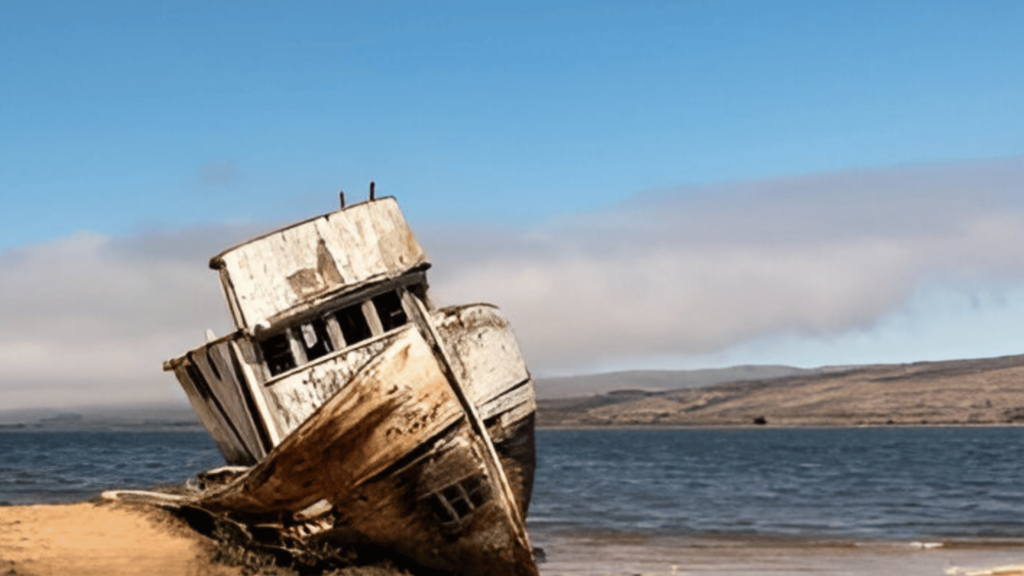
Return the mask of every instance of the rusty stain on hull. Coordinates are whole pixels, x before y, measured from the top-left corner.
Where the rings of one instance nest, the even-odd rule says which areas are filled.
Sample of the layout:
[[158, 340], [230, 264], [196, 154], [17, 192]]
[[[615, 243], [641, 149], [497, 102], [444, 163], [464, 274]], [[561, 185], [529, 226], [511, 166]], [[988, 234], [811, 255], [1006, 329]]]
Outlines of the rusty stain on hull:
[[245, 526], [278, 526], [281, 536], [312, 544], [370, 543], [427, 568], [465, 575], [536, 576], [537, 570], [524, 522], [529, 506], [535, 468], [533, 383], [506, 319], [493, 306], [481, 304], [433, 310], [424, 271], [430, 266], [393, 199], [380, 197], [255, 238], [213, 258], [237, 330], [164, 364], [179, 379], [195, 410], [229, 464], [250, 466], [242, 475], [188, 498], [188, 505], [221, 515]]

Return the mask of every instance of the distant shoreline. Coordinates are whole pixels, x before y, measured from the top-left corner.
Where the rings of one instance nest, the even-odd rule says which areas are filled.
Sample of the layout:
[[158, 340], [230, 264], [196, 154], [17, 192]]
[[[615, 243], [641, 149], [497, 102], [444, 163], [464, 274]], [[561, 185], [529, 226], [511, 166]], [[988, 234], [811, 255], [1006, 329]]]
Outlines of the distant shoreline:
[[[757, 425], [753, 424], [566, 424], [537, 424], [536, 430], [689, 430], [693, 429], [716, 430], [821, 429], [892, 428], [1011, 428], [1024, 426], [1022, 422], [988, 422], [974, 423], [955, 422], [951, 423], [896, 423], [892, 424], [872, 423], [809, 423], [805, 424], [797, 423]], [[198, 425], [171, 427], [49, 428], [44, 427], [0, 425], [0, 433], [125, 433], [142, 432], [165, 433], [208, 433], [205, 429]]]
[[662, 430], [809, 430], [822, 429], [826, 430], [843, 429], [855, 429], [878, 428], [882, 429], [939, 428], [1010, 428], [1023, 427], [1024, 423], [960, 423], [944, 424], [940, 423], [928, 424], [781, 424], [777, 425], [731, 424], [695, 424], [691, 425], [681, 424], [658, 425], [660, 424], [637, 425], [538, 425], [536, 430], [555, 431], [606, 431], [610, 430], [633, 431]]
[[[641, 389], [623, 373], [622, 389], [591, 396], [539, 398], [538, 403], [538, 428], [581, 427], [731, 427], [746, 428], [769, 427], [1012, 426], [1024, 423], [1024, 355], [985, 359], [851, 367], [840, 370], [819, 370], [776, 377], [747, 379], [698, 387], [653, 390]], [[669, 386], [668, 375], [661, 374], [663, 386]]]
[[[803, 428], [1016, 426], [1024, 422], [1024, 354], [982, 359], [803, 369], [780, 366], [744, 366], [725, 369], [686, 371], [636, 371], [536, 380], [538, 429], [683, 428]], [[84, 432], [88, 431], [191, 432], [205, 430], [189, 405], [178, 403], [138, 405], [0, 410], [0, 432]]]

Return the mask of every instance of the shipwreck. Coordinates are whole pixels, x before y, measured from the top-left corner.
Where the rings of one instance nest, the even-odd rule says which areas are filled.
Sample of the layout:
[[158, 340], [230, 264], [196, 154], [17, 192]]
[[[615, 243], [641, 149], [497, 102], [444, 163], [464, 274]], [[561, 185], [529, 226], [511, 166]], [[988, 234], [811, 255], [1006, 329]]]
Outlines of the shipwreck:
[[393, 197], [375, 198], [372, 183], [369, 200], [340, 209], [269, 233], [229, 249], [212, 258], [209, 265], [218, 273], [236, 330], [219, 338], [208, 332], [205, 344], [165, 363], [164, 369], [173, 372], [228, 464], [246, 467], [191, 497], [190, 503], [254, 529], [270, 526], [292, 539], [330, 543], [368, 543], [429, 569], [464, 575], [537, 575], [537, 569], [524, 522], [529, 506], [535, 466], [534, 437], [535, 403], [533, 383], [506, 318], [491, 304], [475, 304], [438, 308], [432, 304], [427, 281], [428, 261]]

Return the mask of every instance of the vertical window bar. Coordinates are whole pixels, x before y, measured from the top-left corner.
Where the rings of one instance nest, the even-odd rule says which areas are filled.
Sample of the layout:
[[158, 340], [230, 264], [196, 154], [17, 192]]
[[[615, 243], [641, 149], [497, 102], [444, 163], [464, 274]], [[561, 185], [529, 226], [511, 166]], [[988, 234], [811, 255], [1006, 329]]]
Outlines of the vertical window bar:
[[299, 366], [306, 364], [308, 360], [306, 353], [301, 341], [302, 338], [301, 329], [297, 327], [287, 329], [285, 332], [288, 338], [291, 351], [295, 359], [296, 365]]
[[384, 330], [372, 300], [368, 300], [362, 303], [362, 310], [364, 315], [373, 335], [376, 336], [382, 334]]
[[330, 315], [323, 320], [326, 322], [327, 331], [333, 346], [333, 350], [340, 350], [346, 347], [347, 345], [342, 329], [336, 315]]

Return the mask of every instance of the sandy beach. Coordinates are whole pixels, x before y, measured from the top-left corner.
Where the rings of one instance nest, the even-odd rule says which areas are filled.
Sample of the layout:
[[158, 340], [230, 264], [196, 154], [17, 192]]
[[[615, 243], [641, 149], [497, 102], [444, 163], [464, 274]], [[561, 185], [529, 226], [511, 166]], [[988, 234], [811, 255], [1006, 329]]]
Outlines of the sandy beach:
[[106, 575], [227, 576], [241, 575], [241, 569], [213, 563], [214, 543], [201, 536], [167, 512], [157, 508], [117, 504], [78, 503], [69, 505], [47, 505], [0, 507], [0, 573], [24, 575]]
[[[235, 558], [224, 558], [215, 542], [195, 532], [183, 521], [166, 511], [152, 506], [115, 503], [78, 503], [74, 504], [0, 507], [0, 574], [26, 576], [239, 576], [255, 572], [243, 569]], [[337, 569], [329, 573], [334, 576], [401, 576], [408, 573], [382, 566]], [[268, 566], [254, 573], [263, 575], [290, 576], [298, 572], [273, 566]]]
[[[543, 576], [610, 575], [764, 576], [796, 573], [826, 576], [899, 574], [903, 576], [947, 575], [964, 576], [1024, 576], [1024, 551], [1015, 546], [940, 546], [927, 543], [822, 545], [771, 540], [743, 541], [666, 538], [616, 537], [594, 534], [579, 534], [534, 542], [545, 549], [546, 559], [540, 566]], [[80, 503], [76, 504], [0, 507], [0, 574], [28, 576], [93, 575], [240, 576], [247, 572], [217, 560], [217, 544], [191, 530], [186, 524], [166, 511], [148, 506], [108, 503]], [[330, 573], [336, 576], [397, 576], [406, 573], [383, 567], [342, 569]], [[296, 572], [269, 566], [259, 573], [285, 575]]]

